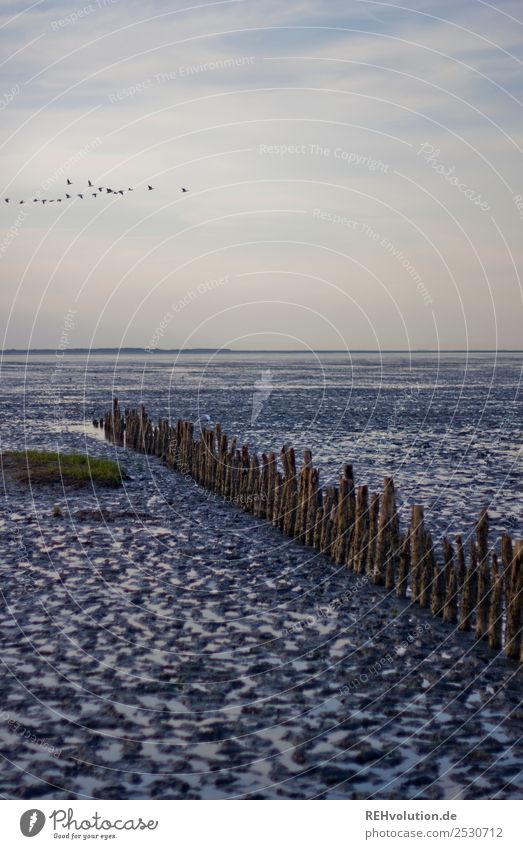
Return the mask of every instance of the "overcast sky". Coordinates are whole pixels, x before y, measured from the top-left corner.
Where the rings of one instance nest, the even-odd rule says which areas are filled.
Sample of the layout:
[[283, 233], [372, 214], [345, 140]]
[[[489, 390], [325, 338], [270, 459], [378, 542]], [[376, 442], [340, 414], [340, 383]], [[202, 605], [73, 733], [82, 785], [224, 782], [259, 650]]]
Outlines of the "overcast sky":
[[[418, 0], [410, 5], [372, 0], [227, 0], [210, 3], [96, 0], [73, 3], [44, 0], [31, 4], [3, 2], [0, 18], [3, 38], [1, 107], [2, 185], [0, 253], [1, 307], [5, 334], [0, 347], [119, 346], [270, 348], [412, 348], [523, 347], [520, 278], [523, 238], [522, 74], [523, 6], [519, 0], [488, 3], [481, 0]], [[135, 188], [122, 196], [76, 197], [90, 178], [96, 187]], [[32, 198], [64, 198], [69, 177], [73, 200], [43, 204]]]

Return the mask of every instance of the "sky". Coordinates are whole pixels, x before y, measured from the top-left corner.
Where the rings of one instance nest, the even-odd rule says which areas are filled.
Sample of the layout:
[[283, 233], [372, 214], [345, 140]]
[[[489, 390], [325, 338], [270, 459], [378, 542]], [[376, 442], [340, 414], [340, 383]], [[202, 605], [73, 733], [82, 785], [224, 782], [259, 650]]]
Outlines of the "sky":
[[[110, 347], [276, 349], [523, 348], [521, 279], [523, 231], [523, 8], [519, 0], [491, 3], [480, 0], [399, 3], [374, 0], [221, 0], [217, 2], [96, 0], [74, 3], [39, 0], [30, 4], [3, 2], [0, 10], [2, 85], [0, 96], [1, 193], [0, 210], [1, 347]], [[88, 179], [97, 187], [125, 189], [124, 196], [87, 191]]]

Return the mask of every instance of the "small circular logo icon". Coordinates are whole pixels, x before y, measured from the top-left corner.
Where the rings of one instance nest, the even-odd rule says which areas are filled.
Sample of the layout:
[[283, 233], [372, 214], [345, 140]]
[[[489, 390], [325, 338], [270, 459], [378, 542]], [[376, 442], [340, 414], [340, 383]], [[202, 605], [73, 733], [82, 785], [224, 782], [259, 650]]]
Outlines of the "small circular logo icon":
[[27, 837], [32, 837], [40, 833], [45, 823], [45, 816], [43, 812], [37, 809], [30, 809], [22, 814], [20, 821], [20, 828], [23, 835]]

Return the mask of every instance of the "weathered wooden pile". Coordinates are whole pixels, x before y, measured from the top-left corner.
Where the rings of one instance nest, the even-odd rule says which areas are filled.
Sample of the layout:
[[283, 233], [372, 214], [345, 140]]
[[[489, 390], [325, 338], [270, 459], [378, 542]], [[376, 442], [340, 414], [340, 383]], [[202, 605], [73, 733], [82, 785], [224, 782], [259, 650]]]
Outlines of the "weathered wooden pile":
[[171, 468], [191, 478], [217, 495], [270, 522], [288, 536], [329, 556], [332, 560], [403, 598], [409, 594], [412, 601], [463, 631], [474, 630], [477, 639], [487, 639], [491, 648], [505, 651], [508, 657], [523, 662], [523, 540], [513, 541], [509, 535], [502, 536], [498, 553], [488, 545], [488, 512], [483, 509], [473, 536], [466, 543], [457, 535], [453, 543], [445, 536], [439, 553], [425, 524], [423, 506], [412, 506], [410, 526], [401, 532], [392, 477], [385, 478], [383, 493], [369, 494], [367, 485], [355, 486], [352, 465], [345, 465], [338, 485], [321, 489], [319, 469], [313, 467], [311, 451], [305, 450], [301, 470], [297, 470], [294, 448], [284, 444], [280, 452], [281, 470], [275, 453], [251, 453], [247, 444], [239, 446], [236, 438], [229, 439], [218, 424], [212, 429], [195, 428], [193, 422], [178, 420], [174, 427], [165, 418], [153, 425], [142, 404], [138, 409], [121, 411], [115, 398], [112, 407], [102, 421], [106, 438], [119, 445], [159, 457]]

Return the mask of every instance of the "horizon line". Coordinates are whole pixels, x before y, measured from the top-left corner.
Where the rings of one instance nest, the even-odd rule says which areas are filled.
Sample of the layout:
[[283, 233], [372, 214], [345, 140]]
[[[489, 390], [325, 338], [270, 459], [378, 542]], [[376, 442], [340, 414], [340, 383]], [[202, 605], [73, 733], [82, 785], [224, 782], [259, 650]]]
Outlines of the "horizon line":
[[412, 348], [408, 349], [398, 348], [308, 349], [239, 349], [206, 347], [184, 348], [159, 348], [151, 349], [144, 347], [120, 347], [100, 346], [98, 347], [74, 347], [67, 349], [41, 347], [27, 348], [6, 348], [0, 350], [0, 355], [19, 354], [53, 354], [63, 356], [70, 354], [136, 353], [149, 355], [210, 353], [221, 354], [263, 353], [293, 354], [307, 355], [324, 353], [347, 354], [356, 354], [360, 353], [373, 354], [404, 353], [408, 354], [421, 353], [492, 353], [523, 353], [523, 348]]

